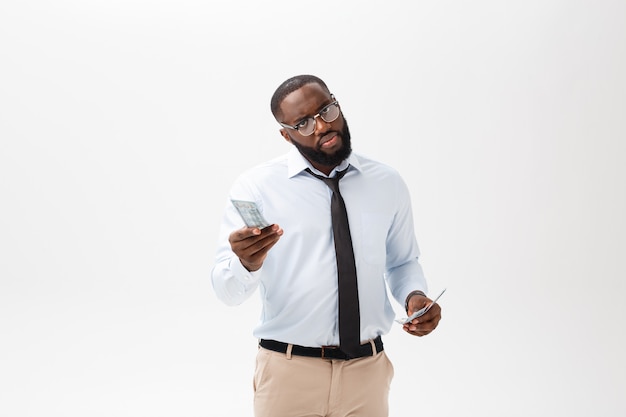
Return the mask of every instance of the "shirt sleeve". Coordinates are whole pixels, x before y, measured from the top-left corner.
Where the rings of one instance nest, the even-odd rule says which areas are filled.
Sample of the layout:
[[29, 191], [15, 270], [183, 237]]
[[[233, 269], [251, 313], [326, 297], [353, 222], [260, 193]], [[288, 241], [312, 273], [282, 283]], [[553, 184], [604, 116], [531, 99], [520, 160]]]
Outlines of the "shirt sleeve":
[[404, 306], [406, 298], [410, 292], [417, 290], [423, 291], [426, 295], [428, 289], [427, 282], [422, 268], [419, 262], [420, 252], [415, 235], [411, 201], [408, 189], [403, 180], [399, 179], [396, 192], [397, 200], [397, 211], [387, 237], [387, 246], [386, 277], [391, 293], [398, 303]]
[[413, 291], [418, 290], [427, 294], [428, 288], [426, 279], [421, 266], [417, 258], [414, 259], [387, 271], [387, 280], [392, 293], [397, 302], [403, 306], [405, 305], [406, 297]]
[[232, 306], [241, 304], [254, 293], [260, 282], [261, 269], [253, 272], [248, 271], [241, 263], [239, 259], [233, 253], [233, 256], [220, 262], [216, 263], [212, 271], [212, 284], [217, 297], [226, 304]]
[[244, 223], [237, 211], [230, 201], [230, 197], [245, 200], [257, 200], [242, 183], [241, 178], [233, 187], [225, 206], [220, 226], [214, 266], [211, 272], [212, 285], [217, 297], [227, 305], [239, 305], [253, 294], [259, 285], [263, 268], [253, 272], [248, 271], [241, 263], [239, 259], [232, 250], [229, 241], [229, 235], [234, 231], [243, 227]]

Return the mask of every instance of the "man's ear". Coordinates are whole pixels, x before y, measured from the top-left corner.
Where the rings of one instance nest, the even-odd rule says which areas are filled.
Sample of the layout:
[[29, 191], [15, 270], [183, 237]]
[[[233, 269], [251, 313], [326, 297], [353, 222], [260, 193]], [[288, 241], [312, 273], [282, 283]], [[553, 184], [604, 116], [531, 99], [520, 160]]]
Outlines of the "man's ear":
[[287, 142], [291, 143], [291, 139], [287, 131], [287, 129], [283, 128], [282, 127], [279, 131], [281, 135]]

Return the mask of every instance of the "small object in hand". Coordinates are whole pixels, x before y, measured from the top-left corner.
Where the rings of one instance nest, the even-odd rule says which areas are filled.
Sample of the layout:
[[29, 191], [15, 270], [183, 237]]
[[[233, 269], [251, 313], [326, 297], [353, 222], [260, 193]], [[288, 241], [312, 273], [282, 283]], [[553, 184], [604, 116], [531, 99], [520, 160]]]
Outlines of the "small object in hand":
[[445, 287], [438, 296], [434, 299], [432, 303], [425, 307], [415, 312], [410, 316], [406, 318], [400, 319], [399, 319], [394, 320], [400, 324], [405, 324], [410, 322], [414, 319], [419, 317], [425, 314], [437, 301], [446, 290]]
[[244, 222], [248, 227], [256, 227], [260, 229], [270, 226], [270, 224], [264, 218], [260, 212], [256, 203], [252, 201], [231, 200], [233, 204], [238, 211]]

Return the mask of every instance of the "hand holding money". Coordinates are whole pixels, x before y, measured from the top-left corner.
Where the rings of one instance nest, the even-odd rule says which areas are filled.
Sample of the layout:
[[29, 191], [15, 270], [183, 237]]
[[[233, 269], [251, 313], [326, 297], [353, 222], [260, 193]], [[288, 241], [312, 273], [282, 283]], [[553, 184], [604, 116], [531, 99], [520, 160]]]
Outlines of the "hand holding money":
[[276, 244], [284, 232], [278, 225], [275, 224], [264, 228], [262, 230], [257, 227], [249, 227], [247, 226], [233, 232], [229, 236], [229, 242], [233, 251], [239, 258], [243, 266], [249, 271], [255, 271], [261, 268], [269, 250]]
[[414, 295], [409, 299], [408, 308], [409, 318], [398, 321], [403, 325], [403, 329], [408, 333], [417, 336], [423, 336], [428, 334], [436, 328], [441, 318], [441, 308], [436, 302], [445, 291], [445, 289], [433, 300], [421, 295]]

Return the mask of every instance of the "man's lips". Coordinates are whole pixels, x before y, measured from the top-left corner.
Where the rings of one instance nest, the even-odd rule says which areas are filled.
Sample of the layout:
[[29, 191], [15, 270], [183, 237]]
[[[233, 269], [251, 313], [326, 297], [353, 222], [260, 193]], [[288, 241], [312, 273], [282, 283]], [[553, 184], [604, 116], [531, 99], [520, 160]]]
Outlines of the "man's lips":
[[332, 132], [322, 137], [319, 143], [319, 147], [322, 148], [332, 147], [333, 146], [337, 143], [338, 139], [338, 135], [336, 132]]

